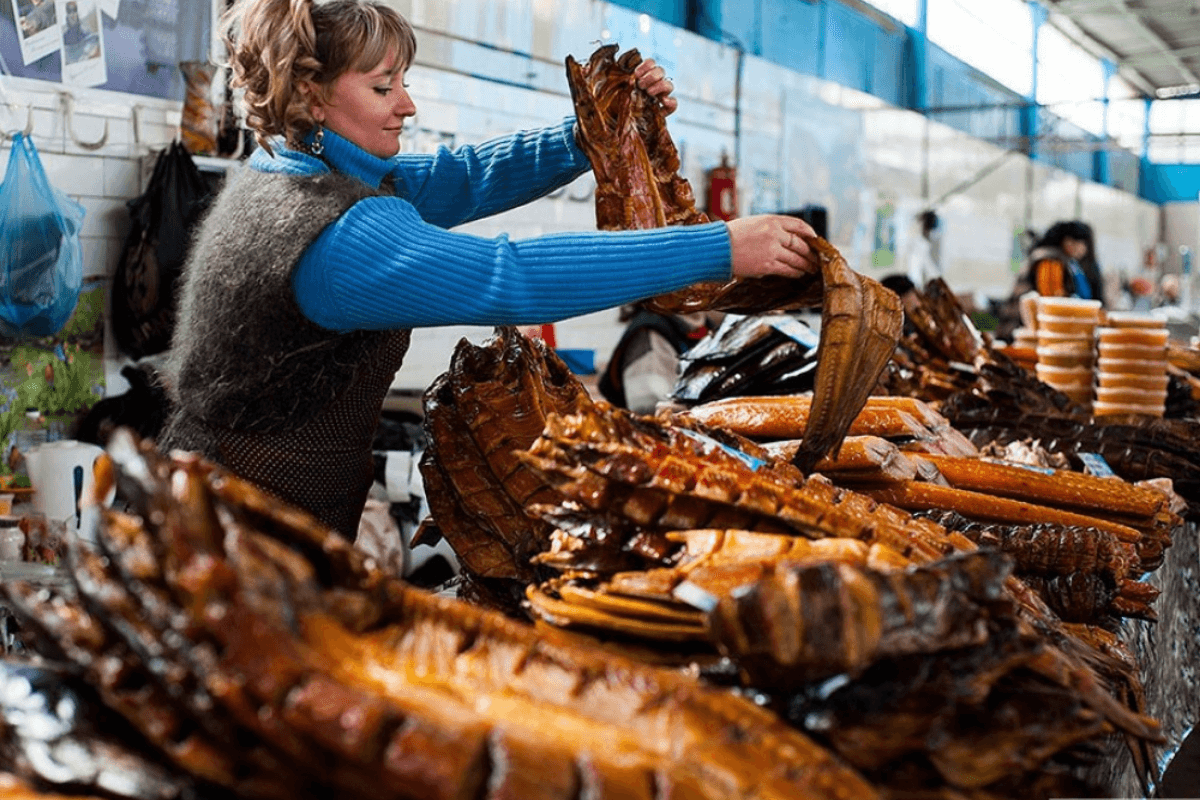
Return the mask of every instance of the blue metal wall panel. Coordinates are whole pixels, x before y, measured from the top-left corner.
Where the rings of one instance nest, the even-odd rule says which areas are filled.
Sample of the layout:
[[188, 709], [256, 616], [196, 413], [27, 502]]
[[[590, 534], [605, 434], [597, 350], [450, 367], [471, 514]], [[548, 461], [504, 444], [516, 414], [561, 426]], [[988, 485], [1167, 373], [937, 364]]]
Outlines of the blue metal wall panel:
[[873, 87], [873, 67], [876, 33], [879, 27], [873, 22], [839, 3], [822, 3], [825, 9], [825, 70], [822, 77], [864, 92], [871, 92]]
[[[752, 54], [759, 55], [761, 50], [761, 32], [762, 0], [696, 0], [704, 10], [698, 32], [739, 47]], [[705, 29], [706, 25], [719, 26], [720, 32], [714, 36], [709, 30]]]
[[614, 4], [632, 9], [681, 28], [687, 28], [687, 12], [688, 0], [608, 0]]
[[[800, 2], [796, 0], [759, 0], [761, 33], [757, 39], [760, 43], [761, 52], [757, 54], [772, 62], [804, 74], [820, 74], [823, 4]], [[736, 0], [731, 0], [722, 6], [726, 9], [736, 4]]]
[[1142, 197], [1158, 204], [1173, 202], [1193, 202], [1200, 198], [1200, 164], [1150, 164], [1143, 167]]
[[906, 107], [909, 103], [909, 84], [911, 73], [908, 61], [908, 36], [903, 29], [893, 32], [877, 29], [874, 52], [870, 54], [873, 58], [871, 93], [898, 107]]

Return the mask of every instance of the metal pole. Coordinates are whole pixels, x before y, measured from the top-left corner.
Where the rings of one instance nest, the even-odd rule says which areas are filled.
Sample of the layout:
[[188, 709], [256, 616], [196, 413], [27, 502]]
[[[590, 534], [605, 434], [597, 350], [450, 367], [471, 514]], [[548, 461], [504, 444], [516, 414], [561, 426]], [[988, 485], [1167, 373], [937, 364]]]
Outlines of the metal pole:
[[1038, 156], [1037, 140], [1040, 124], [1040, 109], [1038, 101], [1039, 67], [1039, 47], [1040, 29], [1049, 16], [1047, 10], [1037, 2], [1030, 0], [1030, 5], [1032, 28], [1032, 47], [1030, 103], [1023, 115], [1024, 135], [1028, 137], [1029, 145], [1029, 158], [1036, 160]]
[[923, 116], [922, 173], [921, 172], [922, 198], [928, 207], [930, 195], [930, 122], [928, 111], [929, 104], [928, 95], [928, 66], [929, 54], [928, 31], [928, 0], [918, 0], [917, 28], [911, 35], [915, 37], [913, 58], [914, 66], [914, 106]]
[[[1117, 73], [1116, 63], [1108, 59], [1101, 59], [1104, 78], [1102, 102], [1102, 124], [1101, 133], [1102, 141], [1107, 142], [1109, 138], [1110, 88], [1112, 79]], [[1094, 155], [1094, 177], [1097, 182], [1106, 185], [1110, 184], [1110, 158], [1107, 148], [1100, 148]]]

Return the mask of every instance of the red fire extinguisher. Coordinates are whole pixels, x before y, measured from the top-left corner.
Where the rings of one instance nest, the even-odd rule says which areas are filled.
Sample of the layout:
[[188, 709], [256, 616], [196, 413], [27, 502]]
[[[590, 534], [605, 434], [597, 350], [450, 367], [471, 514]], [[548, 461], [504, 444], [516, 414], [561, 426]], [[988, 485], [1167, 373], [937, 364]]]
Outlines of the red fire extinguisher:
[[729, 166], [727, 155], [723, 154], [720, 166], [711, 169], [708, 173], [708, 215], [711, 219], [730, 220], [734, 219], [738, 216], [737, 205], [736, 168]]

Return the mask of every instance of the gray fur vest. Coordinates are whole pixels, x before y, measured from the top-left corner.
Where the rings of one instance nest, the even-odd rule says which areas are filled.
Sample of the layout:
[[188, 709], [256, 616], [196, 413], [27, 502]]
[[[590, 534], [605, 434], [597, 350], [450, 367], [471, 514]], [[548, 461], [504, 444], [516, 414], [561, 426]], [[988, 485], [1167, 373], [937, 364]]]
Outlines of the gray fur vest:
[[375, 193], [361, 182], [335, 174], [312, 177], [266, 175], [246, 169], [232, 175], [204, 221], [187, 265], [167, 378], [174, 404], [172, 415], [157, 443], [162, 451], [178, 449], [202, 453], [353, 540], [372, 479], [372, 443], [385, 395], [409, 345], [409, 330], [338, 333], [309, 322], [296, 304], [291, 284], [292, 271], [308, 244], [355, 202]]
[[291, 286], [291, 273], [303, 253], [321, 231], [357, 201], [377, 193], [359, 181], [335, 173], [312, 177], [257, 173], [246, 168], [233, 171], [202, 225], [187, 264], [168, 370], [176, 404], [181, 409], [214, 427], [260, 433], [294, 429], [311, 420], [347, 386], [355, 371], [388, 333], [368, 331], [336, 333], [307, 320], [296, 304]]

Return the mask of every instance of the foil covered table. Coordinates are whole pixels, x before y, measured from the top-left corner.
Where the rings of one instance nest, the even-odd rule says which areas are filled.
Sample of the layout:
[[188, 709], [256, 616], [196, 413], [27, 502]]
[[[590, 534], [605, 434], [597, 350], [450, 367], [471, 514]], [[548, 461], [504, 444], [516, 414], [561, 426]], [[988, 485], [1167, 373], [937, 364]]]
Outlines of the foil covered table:
[[[1146, 697], [1146, 712], [1161, 723], [1166, 742], [1156, 750], [1158, 774], [1163, 773], [1200, 716], [1200, 525], [1188, 524], [1176, 530], [1162, 566], [1146, 579], [1162, 591], [1154, 606], [1158, 615], [1157, 623], [1126, 619], [1120, 631], [1121, 637], [1131, 649], [1139, 663]], [[1096, 785], [1111, 787], [1110, 798], [1136, 798], [1144, 796], [1129, 754], [1122, 741], [1114, 737], [1106, 757], [1094, 772]]]

